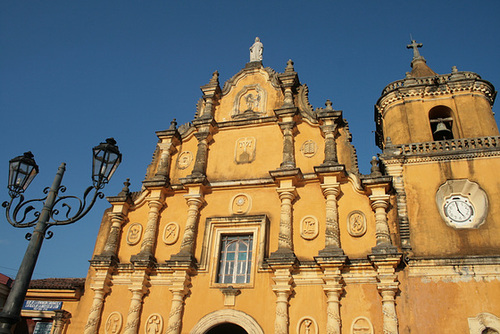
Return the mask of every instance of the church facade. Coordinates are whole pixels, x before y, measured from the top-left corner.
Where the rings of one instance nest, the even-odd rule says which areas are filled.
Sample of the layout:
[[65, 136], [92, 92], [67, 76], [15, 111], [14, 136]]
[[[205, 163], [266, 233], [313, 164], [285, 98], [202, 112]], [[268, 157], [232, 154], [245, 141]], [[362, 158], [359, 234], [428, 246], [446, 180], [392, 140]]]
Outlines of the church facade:
[[[431, 70], [413, 42], [412, 72], [385, 87], [375, 106], [376, 142], [382, 153], [371, 161], [371, 174], [364, 175], [359, 172], [356, 152], [343, 111], [336, 110], [329, 100], [322, 108], [313, 108], [309, 102], [307, 85], [301, 83], [290, 59], [281, 74], [262, 65], [262, 43], [257, 38], [248, 64], [221, 86], [216, 71], [203, 90], [193, 121], [178, 127], [174, 120], [168, 129], [157, 132], [158, 140], [140, 192], [130, 192], [128, 181], [120, 194], [108, 198], [111, 208], [105, 212], [83, 292], [76, 298], [64, 300], [54, 333], [253, 333], [310, 333], [500, 333], [500, 206], [496, 200], [500, 195], [500, 137], [492, 110], [496, 93], [492, 84], [474, 73], [454, 70], [441, 76]], [[31, 289], [27, 299], [45, 299], [42, 289]], [[56, 291], [49, 298], [59, 300]]]

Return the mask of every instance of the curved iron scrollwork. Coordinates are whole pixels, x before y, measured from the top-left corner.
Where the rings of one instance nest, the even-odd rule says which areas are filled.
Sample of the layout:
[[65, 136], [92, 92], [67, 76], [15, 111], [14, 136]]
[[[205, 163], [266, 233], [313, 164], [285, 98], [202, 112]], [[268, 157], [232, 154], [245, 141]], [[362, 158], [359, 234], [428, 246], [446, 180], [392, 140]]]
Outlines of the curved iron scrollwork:
[[[104, 194], [97, 188], [93, 186], [89, 186], [85, 191], [82, 199], [72, 195], [59, 196], [59, 193], [65, 193], [66, 187], [61, 185], [58, 189], [58, 193], [51, 210], [49, 214], [50, 219], [46, 224], [45, 232], [47, 233], [46, 239], [50, 239], [54, 233], [46, 230], [50, 227], [56, 225], [64, 225], [73, 223], [85, 216], [93, 206], [96, 200], [104, 198]], [[42, 198], [25, 201], [23, 195], [11, 198], [11, 200], [3, 202], [2, 205], [6, 210], [7, 221], [13, 226], [22, 228], [31, 227], [37, 224], [50, 189], [48, 186], [43, 191], [47, 196]], [[28, 233], [25, 239], [30, 240], [32, 234]], [[18, 201], [14, 207], [16, 197]], [[92, 196], [88, 195], [92, 193], [94, 189]]]

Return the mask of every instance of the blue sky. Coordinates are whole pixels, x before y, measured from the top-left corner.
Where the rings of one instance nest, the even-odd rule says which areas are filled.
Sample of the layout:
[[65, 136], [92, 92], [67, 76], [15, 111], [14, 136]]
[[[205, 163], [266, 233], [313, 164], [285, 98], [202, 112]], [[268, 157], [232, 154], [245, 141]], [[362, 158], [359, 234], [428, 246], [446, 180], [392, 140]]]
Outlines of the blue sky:
[[[26, 193], [28, 198], [42, 197], [43, 188], [50, 185], [60, 162], [67, 162], [67, 171], [63, 183], [68, 189], [67, 194], [81, 195], [90, 182], [91, 148], [108, 137], [115, 137], [124, 156], [122, 165], [104, 191], [107, 196], [117, 195], [127, 177], [131, 179], [131, 191], [139, 190], [157, 140], [155, 131], [167, 129], [173, 117], [181, 124], [193, 119], [196, 103], [202, 94], [199, 87], [207, 83], [214, 69], [220, 71], [220, 85], [240, 70], [249, 59], [248, 49], [258, 35], [264, 45], [264, 64], [282, 73], [289, 58], [293, 60], [301, 82], [308, 84], [310, 101], [314, 108], [324, 106], [325, 99], [332, 99], [334, 109], [341, 109], [349, 123], [362, 172], [368, 173], [370, 157], [380, 152], [374, 142], [373, 107], [386, 84], [402, 78], [409, 69], [413, 51], [405, 49], [411, 36], [425, 45], [420, 51], [434, 71], [441, 74], [449, 73], [454, 65], [459, 69], [476, 72], [495, 85], [500, 86], [500, 19], [500, 2], [496, 1], [283, 1], [79, 1], [4, 1], [0, 2], [0, 140], [0, 181], [6, 185], [0, 193], [0, 201], [9, 200], [7, 189], [8, 160], [29, 150], [34, 153], [41, 172]], [[87, 216], [76, 224], [53, 228], [54, 237], [44, 243], [34, 277], [84, 277], [86, 273], [103, 212], [110, 205], [102, 199]], [[12, 228], [5, 219], [3, 207], [0, 217], [0, 272], [14, 278], [27, 245], [23, 235], [29, 230]]]

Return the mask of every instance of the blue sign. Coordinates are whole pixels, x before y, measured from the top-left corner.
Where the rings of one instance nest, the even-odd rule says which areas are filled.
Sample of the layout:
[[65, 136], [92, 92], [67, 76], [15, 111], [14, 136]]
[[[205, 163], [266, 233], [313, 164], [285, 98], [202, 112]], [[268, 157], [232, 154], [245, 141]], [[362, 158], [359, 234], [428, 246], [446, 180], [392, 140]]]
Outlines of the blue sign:
[[63, 302], [51, 301], [26, 300], [25, 299], [23, 306], [23, 310], [49, 311], [60, 310], [62, 307]]

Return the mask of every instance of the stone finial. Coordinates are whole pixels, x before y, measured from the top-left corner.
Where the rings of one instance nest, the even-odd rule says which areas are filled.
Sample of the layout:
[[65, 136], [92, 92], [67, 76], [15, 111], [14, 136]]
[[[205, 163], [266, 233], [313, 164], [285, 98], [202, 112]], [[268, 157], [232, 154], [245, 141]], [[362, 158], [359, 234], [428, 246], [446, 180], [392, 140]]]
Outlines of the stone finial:
[[294, 63], [290, 58], [287, 62], [287, 65], [285, 69], [285, 73], [294, 72]]
[[331, 111], [335, 110], [333, 109], [331, 100], [327, 99], [325, 103], [326, 108], [324, 109], [327, 111]]
[[380, 170], [379, 164], [376, 156], [373, 156], [371, 161], [370, 162], [372, 166], [371, 169], [371, 176], [381, 176], [382, 174]]
[[169, 131], [170, 130], [176, 130], [177, 128], [177, 123], [175, 117], [170, 123]]
[[405, 74], [405, 78], [407, 79], [411, 78], [411, 73], [410, 72], [406, 72]]
[[387, 136], [389, 137], [386, 137], [386, 141], [385, 145], [388, 146], [393, 146], [393, 145], [391, 137]]
[[407, 45], [408, 50], [409, 49], [413, 49], [413, 60], [418, 59], [424, 58], [419, 54], [418, 48], [422, 47], [423, 45], [422, 43], [418, 43], [414, 40], [412, 38], [411, 43], [412, 44]]
[[253, 62], [262, 61], [263, 57], [263, 45], [260, 41], [259, 37], [256, 37], [255, 40], [254, 44], [250, 47], [250, 62]]
[[209, 84], [218, 84], [219, 82], [218, 77], [219, 79], [219, 74], [217, 70], [215, 71], [214, 71], [211, 79], [210, 80]]
[[119, 196], [124, 197], [130, 195], [130, 192], [129, 187], [131, 183], [128, 181], [130, 181], [130, 177], [129, 179], [128, 177], [124, 183], [123, 182], [124, 186], [121, 191], [118, 195]]
[[452, 73], [458, 73], [458, 70], [456, 66], [452, 66]]

